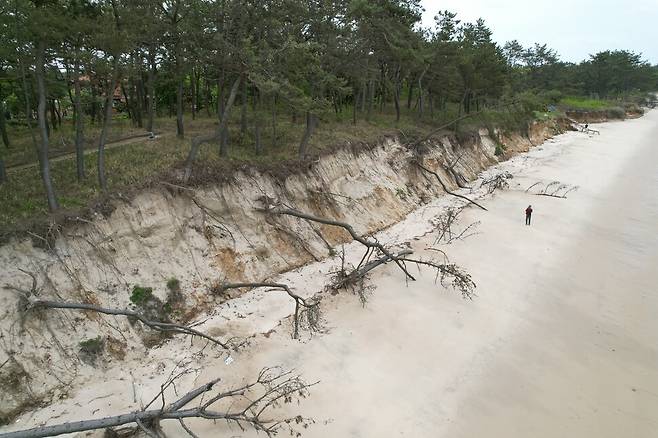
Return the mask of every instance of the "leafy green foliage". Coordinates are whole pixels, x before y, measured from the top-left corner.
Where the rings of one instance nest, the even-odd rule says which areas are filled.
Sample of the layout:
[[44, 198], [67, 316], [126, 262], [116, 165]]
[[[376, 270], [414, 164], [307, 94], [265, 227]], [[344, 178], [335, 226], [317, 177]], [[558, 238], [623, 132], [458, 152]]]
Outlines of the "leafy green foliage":
[[138, 306], [145, 304], [145, 303], [154, 296], [152, 294], [153, 290], [151, 287], [143, 287], [136, 284], [133, 289], [130, 297], [130, 301], [134, 304]]
[[99, 335], [98, 337], [85, 340], [79, 342], [79, 346], [81, 351], [88, 354], [96, 355], [101, 353], [104, 347], [104, 341]]
[[177, 278], [173, 277], [168, 280], [167, 281], [166, 285], [169, 290], [173, 292], [180, 291], [180, 282]]

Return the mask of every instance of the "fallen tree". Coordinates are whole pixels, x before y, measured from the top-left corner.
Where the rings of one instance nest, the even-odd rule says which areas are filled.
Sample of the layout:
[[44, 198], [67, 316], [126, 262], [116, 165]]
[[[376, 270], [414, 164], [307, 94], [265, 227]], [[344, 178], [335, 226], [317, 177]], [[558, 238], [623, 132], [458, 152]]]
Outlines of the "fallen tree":
[[460, 231], [455, 231], [453, 228], [457, 220], [463, 209], [453, 208], [448, 208], [445, 212], [437, 217], [434, 222], [437, 230], [437, 236], [435, 239], [434, 244], [450, 244], [455, 241], [465, 239], [476, 233], [472, 230], [480, 224], [480, 222], [474, 222], [466, 226]]
[[496, 174], [488, 178], [483, 179], [480, 186], [481, 188], [486, 187], [488, 194], [492, 194], [497, 190], [503, 190], [509, 188], [509, 184], [508, 180], [513, 179], [513, 175], [509, 172], [505, 171]]
[[[173, 382], [174, 378], [162, 385], [159, 393], [141, 410], [108, 417], [71, 422], [0, 434], [0, 438], [40, 438], [87, 431], [113, 428], [133, 424], [149, 436], [156, 437], [161, 436], [160, 422], [168, 420], [176, 420], [190, 436], [195, 437], [195, 433], [184, 423], [185, 419], [198, 418], [235, 424], [242, 430], [250, 428], [270, 436], [284, 430], [296, 435], [295, 426], [307, 427], [313, 421], [299, 416], [281, 419], [265, 418], [273, 408], [307, 396], [309, 387], [313, 385], [305, 383], [300, 376], [294, 375], [289, 371], [284, 372], [278, 368], [264, 368], [254, 382], [223, 391], [217, 389], [219, 378], [210, 381], [188, 392], [168, 405], [165, 400], [165, 391]], [[147, 409], [159, 399], [162, 407], [155, 409]], [[189, 405], [198, 400], [193, 407]]]
[[[447, 262], [441, 263], [431, 260], [408, 258], [409, 252], [405, 251], [396, 254], [375, 239], [358, 234], [350, 224], [336, 220], [315, 216], [283, 205], [264, 195], [260, 200], [263, 206], [257, 210], [267, 214], [294, 217], [308, 221], [342, 228], [347, 231], [353, 240], [365, 246], [366, 251], [359, 264], [350, 273], [346, 273], [343, 277], [355, 279], [361, 277], [376, 267], [389, 262], [395, 263], [408, 280], [415, 281], [415, 277], [410, 273], [406, 263], [414, 264], [418, 267], [424, 266], [433, 269], [436, 273], [436, 277], [444, 286], [446, 280], [450, 278], [450, 284], [461, 293], [464, 298], [473, 298], [475, 285], [470, 276], [455, 264]], [[343, 280], [338, 280], [337, 285], [345, 285], [350, 282]], [[370, 264], [370, 258], [376, 256], [377, 260]]]

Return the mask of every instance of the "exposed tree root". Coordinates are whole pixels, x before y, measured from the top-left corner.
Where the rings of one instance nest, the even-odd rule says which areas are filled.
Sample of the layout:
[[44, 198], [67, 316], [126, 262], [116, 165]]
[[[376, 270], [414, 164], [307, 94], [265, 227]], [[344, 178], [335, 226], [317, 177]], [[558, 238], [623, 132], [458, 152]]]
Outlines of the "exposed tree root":
[[444, 182], [443, 182], [441, 178], [437, 173], [426, 167], [418, 159], [414, 159], [412, 163], [422, 170], [424, 172], [428, 173], [432, 175], [436, 178], [443, 189], [446, 193], [450, 195], [464, 200], [471, 204], [475, 205], [483, 210], [487, 211], [487, 208], [472, 200], [465, 196], [455, 193], [448, 189]]

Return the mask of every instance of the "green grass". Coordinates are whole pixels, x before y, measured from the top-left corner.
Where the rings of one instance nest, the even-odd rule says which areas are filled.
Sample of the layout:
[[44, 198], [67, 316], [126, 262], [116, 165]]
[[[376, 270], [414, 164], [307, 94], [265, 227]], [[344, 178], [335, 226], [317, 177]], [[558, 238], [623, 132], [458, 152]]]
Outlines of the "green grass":
[[601, 111], [606, 110], [619, 105], [619, 103], [606, 100], [577, 97], [565, 97], [560, 100], [559, 105], [561, 107], [568, 110], [580, 110]]

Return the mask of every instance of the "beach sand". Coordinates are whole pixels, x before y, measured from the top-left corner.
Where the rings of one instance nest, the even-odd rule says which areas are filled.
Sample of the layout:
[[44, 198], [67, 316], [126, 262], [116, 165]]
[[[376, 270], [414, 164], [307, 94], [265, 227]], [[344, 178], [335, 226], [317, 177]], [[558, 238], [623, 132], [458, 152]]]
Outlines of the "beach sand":
[[[601, 136], [567, 135], [499, 167], [516, 173], [509, 189], [484, 202], [490, 211], [468, 208], [461, 218], [462, 227], [479, 220], [478, 235], [443, 247], [453, 260], [468, 270], [478, 285], [476, 299], [468, 302], [436, 285], [432, 274], [426, 271], [417, 282], [407, 283], [393, 265], [373, 275], [374, 292], [365, 309], [355, 300], [343, 302], [326, 312], [330, 331], [303, 344], [292, 342], [263, 342], [253, 349], [259, 352], [243, 360], [252, 375], [262, 366], [274, 363], [297, 369], [310, 379], [320, 381], [307, 401], [294, 410], [319, 421], [303, 435], [310, 437], [578, 437], [655, 437], [658, 432], [658, 160], [658, 112], [654, 111], [642, 119], [600, 125]], [[565, 199], [529, 195], [524, 190], [537, 181], [555, 181], [580, 187]], [[419, 253], [434, 243], [432, 233], [412, 244]], [[526, 228], [523, 213], [528, 203], [534, 206], [533, 225]]]

